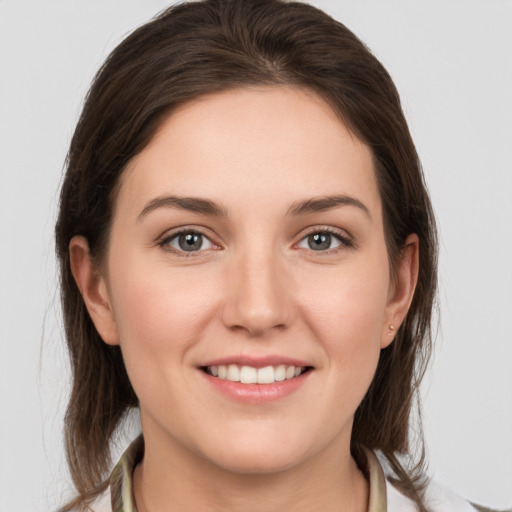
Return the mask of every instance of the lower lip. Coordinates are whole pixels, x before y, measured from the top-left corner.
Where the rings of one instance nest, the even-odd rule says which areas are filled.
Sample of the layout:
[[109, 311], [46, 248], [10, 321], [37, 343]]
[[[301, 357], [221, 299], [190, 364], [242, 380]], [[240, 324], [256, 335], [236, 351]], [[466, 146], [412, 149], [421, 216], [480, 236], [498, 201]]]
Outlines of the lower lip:
[[244, 384], [223, 379], [218, 378], [208, 374], [202, 370], [199, 370], [206, 380], [218, 391], [236, 401], [243, 403], [265, 403], [275, 401], [285, 397], [298, 390], [307, 380], [313, 370], [309, 370], [297, 377], [290, 379], [269, 384]]

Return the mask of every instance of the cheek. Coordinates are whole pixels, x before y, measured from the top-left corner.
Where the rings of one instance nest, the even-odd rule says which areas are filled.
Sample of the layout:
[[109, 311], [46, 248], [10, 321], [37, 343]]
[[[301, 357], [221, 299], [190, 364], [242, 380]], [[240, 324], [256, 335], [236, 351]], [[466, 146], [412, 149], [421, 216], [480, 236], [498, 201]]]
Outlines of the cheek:
[[190, 272], [173, 272], [164, 265], [138, 265], [125, 261], [122, 268], [117, 268], [111, 275], [112, 288], [115, 292], [113, 303], [123, 358], [128, 375], [140, 403], [156, 417], [172, 403], [171, 409], [186, 407], [187, 397], [193, 395], [194, 389], [190, 379], [191, 354], [204, 335], [205, 328], [215, 313], [213, 286], [205, 286], [204, 280]]
[[135, 356], [147, 359], [161, 360], [162, 355], [174, 354], [170, 361], [176, 360], [176, 355], [185, 352], [188, 346], [197, 340], [214, 312], [214, 295], [213, 287], [205, 285], [204, 279], [196, 273], [187, 270], [177, 271], [160, 264], [148, 266], [139, 265], [135, 262], [124, 262], [122, 268], [118, 267], [111, 275], [112, 288], [115, 292], [113, 299], [114, 312], [125, 359]]
[[314, 288], [302, 291], [302, 313], [314, 329], [319, 331], [322, 339], [330, 340], [338, 346], [337, 340], [356, 345], [356, 340], [365, 344], [375, 341], [379, 342], [385, 317], [389, 286], [388, 269], [378, 262], [374, 265], [352, 265], [342, 269], [333, 268], [329, 273], [321, 272], [314, 276], [309, 276], [308, 282], [315, 284]]
[[340, 293], [336, 300], [331, 300], [330, 317], [318, 324], [318, 337], [323, 340], [324, 347], [328, 355], [330, 369], [338, 375], [345, 383], [357, 386], [360, 382], [363, 388], [369, 385], [377, 364], [380, 353], [381, 334], [384, 317], [383, 302], [368, 294], [362, 288], [353, 293]]
[[320, 341], [326, 356], [325, 360], [332, 378], [337, 383], [332, 387], [339, 389], [340, 384], [346, 390], [353, 390], [352, 400], [361, 400], [373, 377], [379, 359], [383, 326], [385, 322], [389, 283], [389, 275], [385, 258], [372, 258], [365, 261], [359, 261], [344, 268], [333, 268], [331, 272], [322, 274], [320, 272], [309, 282], [315, 282], [315, 293], [303, 293], [302, 314], [315, 338]]

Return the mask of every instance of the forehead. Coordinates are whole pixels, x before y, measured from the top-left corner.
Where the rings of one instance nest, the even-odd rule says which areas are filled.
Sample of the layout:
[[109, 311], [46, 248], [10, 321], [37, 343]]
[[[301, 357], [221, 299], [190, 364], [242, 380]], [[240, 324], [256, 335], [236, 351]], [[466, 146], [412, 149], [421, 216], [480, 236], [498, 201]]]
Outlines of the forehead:
[[197, 195], [221, 202], [231, 202], [243, 206], [249, 201], [256, 201], [260, 204], [290, 203], [308, 196], [330, 195], [334, 193], [356, 195], [371, 209], [380, 210], [380, 199], [376, 182], [372, 154], [368, 147], [349, 131], [327, 103], [313, 92], [292, 86], [267, 87], [239, 89], [203, 96], [179, 106], [162, 123], [150, 143], [128, 165], [121, 180], [119, 201], [134, 206], [143, 207], [143, 202], [166, 193], [190, 196]]

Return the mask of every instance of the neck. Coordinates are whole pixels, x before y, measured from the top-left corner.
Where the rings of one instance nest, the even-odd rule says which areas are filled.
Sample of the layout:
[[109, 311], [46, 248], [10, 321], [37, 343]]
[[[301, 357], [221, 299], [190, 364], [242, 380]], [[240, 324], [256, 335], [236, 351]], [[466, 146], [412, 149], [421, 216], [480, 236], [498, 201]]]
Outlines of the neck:
[[179, 444], [170, 443], [162, 450], [162, 444], [150, 436], [145, 436], [146, 442], [144, 459], [137, 467], [134, 474], [134, 493], [138, 512], [166, 511], [170, 509], [185, 512], [201, 510], [211, 512], [223, 511], [272, 512], [279, 510], [292, 510], [296, 512], [336, 511], [351, 512], [366, 512], [368, 508], [369, 490], [367, 482], [350, 455], [349, 445], [329, 445], [320, 453], [288, 469], [269, 473], [239, 473], [222, 468], [203, 458], [189, 452]]

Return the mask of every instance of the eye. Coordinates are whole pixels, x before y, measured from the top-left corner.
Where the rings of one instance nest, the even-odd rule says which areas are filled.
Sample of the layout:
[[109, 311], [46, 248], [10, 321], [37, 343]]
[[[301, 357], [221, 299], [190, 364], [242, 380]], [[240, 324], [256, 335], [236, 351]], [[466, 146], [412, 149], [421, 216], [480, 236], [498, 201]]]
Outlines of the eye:
[[188, 231], [182, 231], [164, 239], [160, 244], [163, 248], [177, 252], [187, 252], [189, 253], [214, 248], [214, 244], [204, 235], [199, 232], [190, 230]]
[[304, 249], [310, 249], [314, 251], [326, 251], [335, 249], [341, 246], [352, 247], [353, 245], [350, 239], [337, 233], [333, 233], [327, 230], [311, 232], [299, 242], [298, 247]]

